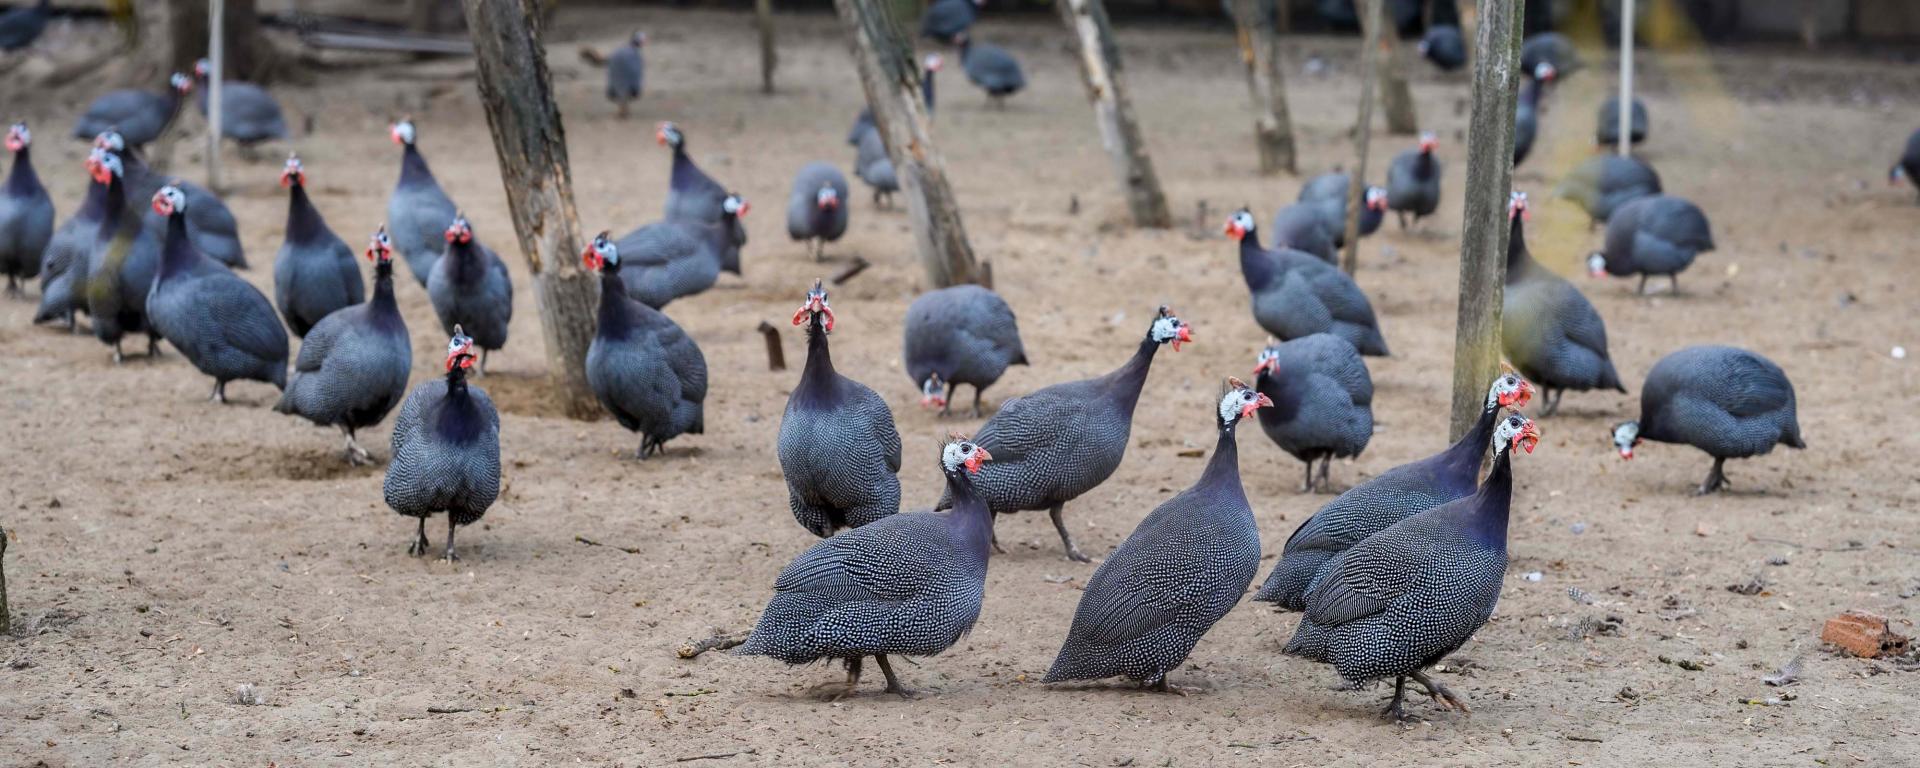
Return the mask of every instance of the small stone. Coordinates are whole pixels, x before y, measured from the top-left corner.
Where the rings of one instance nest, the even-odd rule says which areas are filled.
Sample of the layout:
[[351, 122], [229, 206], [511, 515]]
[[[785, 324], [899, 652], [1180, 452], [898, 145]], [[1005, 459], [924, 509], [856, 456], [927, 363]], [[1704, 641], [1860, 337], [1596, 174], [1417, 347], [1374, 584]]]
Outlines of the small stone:
[[1580, 535], [1586, 532], [1588, 525], [1584, 522], [1576, 522], [1570, 525], [1570, 531], [1575, 535]]
[[1910, 639], [1892, 631], [1885, 617], [1860, 611], [1848, 611], [1826, 621], [1820, 637], [1822, 641], [1835, 645], [1855, 656], [1863, 658], [1877, 658], [1887, 655], [1896, 655], [1905, 651], [1909, 645]]
[[1535, 571], [1525, 573], [1522, 577], [1525, 581], [1532, 582], [1538, 582], [1542, 581], [1544, 577], [1543, 572]]

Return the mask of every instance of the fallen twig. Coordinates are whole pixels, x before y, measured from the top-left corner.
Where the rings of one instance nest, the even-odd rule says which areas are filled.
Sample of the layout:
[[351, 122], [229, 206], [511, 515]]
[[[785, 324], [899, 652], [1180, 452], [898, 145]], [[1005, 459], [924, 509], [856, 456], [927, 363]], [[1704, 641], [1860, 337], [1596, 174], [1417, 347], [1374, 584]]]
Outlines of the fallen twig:
[[744, 755], [752, 755], [757, 754], [757, 749], [753, 748], [749, 748], [744, 750], [736, 752], [695, 755], [676, 758], [673, 762], [680, 763], [703, 760], [720, 759], [724, 759]]
[[641, 554], [642, 552], [637, 548], [606, 544], [586, 538], [582, 536], [576, 535], [575, 540], [579, 543], [591, 546], [597, 546], [613, 548], [629, 554]]
[[676, 655], [682, 659], [691, 659], [709, 651], [726, 650], [739, 646], [746, 641], [748, 633], [725, 633], [704, 639], [683, 644], [676, 649]]
[[425, 710], [429, 714], [453, 714], [471, 712], [475, 710], [471, 708], [461, 707], [452, 707], [430, 706]]
[[872, 264], [863, 257], [855, 256], [853, 261], [847, 266], [834, 275], [831, 279], [832, 284], [837, 285], [843, 284], [867, 269]]

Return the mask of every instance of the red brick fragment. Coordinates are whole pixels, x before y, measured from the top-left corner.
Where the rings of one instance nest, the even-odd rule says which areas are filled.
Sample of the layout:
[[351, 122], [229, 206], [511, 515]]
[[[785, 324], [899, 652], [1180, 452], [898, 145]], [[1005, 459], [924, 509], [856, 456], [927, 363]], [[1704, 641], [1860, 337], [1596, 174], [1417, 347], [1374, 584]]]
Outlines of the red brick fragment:
[[1828, 620], [1821, 634], [1821, 640], [1839, 647], [1852, 655], [1864, 658], [1876, 658], [1904, 653], [1908, 647], [1910, 639], [1892, 631], [1887, 618], [1862, 611], [1848, 611]]

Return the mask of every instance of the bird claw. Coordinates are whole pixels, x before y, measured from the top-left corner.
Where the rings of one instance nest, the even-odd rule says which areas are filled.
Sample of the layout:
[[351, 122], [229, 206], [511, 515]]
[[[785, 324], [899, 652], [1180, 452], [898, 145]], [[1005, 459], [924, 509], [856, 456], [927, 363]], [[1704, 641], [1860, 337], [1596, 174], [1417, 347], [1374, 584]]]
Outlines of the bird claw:
[[914, 690], [898, 684], [890, 684], [885, 690], [886, 693], [891, 693], [907, 700], [913, 700], [918, 697], [918, 693]]
[[1076, 546], [1068, 548], [1065, 554], [1066, 558], [1070, 560], [1082, 563], [1091, 563], [1093, 559], [1083, 553]]

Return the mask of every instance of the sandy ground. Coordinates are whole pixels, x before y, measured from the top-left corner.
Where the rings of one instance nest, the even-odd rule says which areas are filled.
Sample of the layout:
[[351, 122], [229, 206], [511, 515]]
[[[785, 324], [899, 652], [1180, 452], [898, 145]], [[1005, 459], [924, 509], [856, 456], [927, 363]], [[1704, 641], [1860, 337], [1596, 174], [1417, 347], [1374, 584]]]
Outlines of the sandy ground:
[[[9, 765], [660, 765], [702, 754], [723, 765], [958, 764], [1122, 766], [1438, 764], [1901, 765], [1915, 758], [1920, 681], [1892, 665], [1835, 657], [1816, 640], [1822, 620], [1847, 607], [1889, 614], [1910, 633], [1920, 564], [1912, 458], [1919, 450], [1915, 365], [1888, 352], [1915, 343], [1914, 195], [1879, 181], [1911, 125], [1920, 74], [1877, 61], [1753, 51], [1703, 59], [1648, 56], [1642, 78], [1654, 119], [1649, 155], [1673, 191], [1705, 206], [1721, 247], [1683, 277], [1684, 296], [1633, 297], [1626, 282], [1580, 282], [1610, 324], [1614, 356], [1633, 389], [1658, 357], [1688, 343], [1733, 343], [1765, 352], [1794, 376], [1809, 449], [1733, 464], [1734, 493], [1690, 498], [1709, 461], [1688, 448], [1651, 444], [1629, 465], [1608, 450], [1607, 425], [1637, 412], [1634, 396], [1574, 393], [1535, 454], [1519, 458], [1508, 586], [1496, 618], [1450, 661], [1440, 679], [1471, 698], [1471, 718], [1417, 706], [1427, 721], [1403, 728], [1375, 718], [1383, 691], [1335, 692], [1333, 672], [1277, 653], [1297, 618], [1246, 605], [1219, 623], [1174, 678], [1203, 691], [1186, 699], [1111, 686], [1039, 686], [1092, 567], [1065, 561], [1042, 514], [1003, 519], [982, 620], [956, 649], [901, 670], [926, 696], [907, 702], [877, 692], [830, 704], [807, 693], [840, 671], [724, 656], [674, 659], [681, 641], [751, 626], [780, 566], [813, 542], [791, 520], [773, 447], [794, 370], [767, 373], [757, 323], [787, 319], [819, 266], [783, 236], [782, 209], [791, 173], [809, 159], [851, 160], [842, 135], [861, 98], [830, 18], [796, 17], [783, 29], [779, 95], [762, 97], [745, 16], [652, 11], [561, 15], [553, 51], [585, 228], [625, 230], [658, 214], [669, 157], [650, 140], [654, 119], [679, 120], [701, 165], [755, 202], [745, 274], [670, 309], [705, 349], [713, 377], [705, 435], [675, 440], [667, 458], [638, 465], [614, 456], [638, 441], [611, 422], [566, 422], [544, 400], [539, 328], [522, 263], [514, 337], [482, 383], [502, 406], [507, 489], [451, 565], [406, 556], [412, 524], [381, 503], [380, 470], [343, 467], [335, 434], [271, 412], [272, 388], [239, 383], [227, 408], [204, 403], [208, 382], [176, 354], [114, 367], [97, 341], [29, 325], [30, 304], [0, 301], [0, 407], [3, 522], [16, 537], [6, 562], [17, 633], [0, 647], [0, 762]], [[1253, 203], [1263, 223], [1301, 180], [1254, 173], [1245, 90], [1224, 29], [1123, 33], [1130, 85], [1182, 228], [1129, 231], [1060, 29], [1034, 22], [983, 30], [1024, 58], [1035, 86], [1000, 113], [949, 71], [937, 128], [973, 239], [1020, 318], [1033, 366], [1010, 371], [988, 401], [1107, 371], [1128, 356], [1154, 305], [1168, 301], [1196, 326], [1199, 344], [1156, 360], [1125, 463], [1111, 480], [1067, 508], [1088, 552], [1109, 552], [1155, 504], [1198, 477], [1220, 377], [1248, 372], [1263, 334], [1250, 320], [1232, 245], [1215, 233], [1226, 206]], [[489, 139], [469, 81], [424, 79], [444, 65], [345, 73], [278, 95], [316, 128], [293, 141], [330, 223], [356, 245], [381, 220], [399, 159], [384, 127], [401, 110], [417, 115], [423, 151], [488, 243], [512, 242]], [[1418, 70], [1415, 94], [1448, 166], [1444, 208], [1420, 233], [1386, 232], [1364, 243], [1361, 273], [1396, 355], [1372, 362], [1379, 429], [1364, 456], [1333, 468], [1342, 487], [1443, 445], [1464, 159], [1464, 82]], [[911, 504], [934, 499], [939, 435], [977, 424], [923, 413], [899, 362], [899, 318], [923, 283], [902, 214], [873, 211], [862, 191], [835, 260], [864, 255], [877, 266], [834, 293], [836, 363], [892, 402], [908, 456], [901, 475]], [[1543, 194], [1586, 151], [1603, 74], [1589, 69], [1556, 95], [1520, 187], [1535, 191], [1534, 254], [1569, 273], [1596, 241], [1580, 212]], [[1354, 62], [1349, 41], [1306, 38], [1290, 54], [1291, 93], [1308, 173], [1348, 162]], [[1298, 466], [1255, 432], [1243, 436], [1243, 475], [1271, 555], [1325, 497], [1297, 495]], [[80, 144], [61, 138], [86, 92], [16, 97], [7, 107], [39, 128], [36, 158], [65, 214], [81, 195]], [[576, 44], [610, 45], [641, 23], [650, 31], [650, 90], [634, 121], [616, 122]], [[286, 205], [271, 161], [237, 166], [234, 193], [257, 285], [267, 286]], [[402, 279], [399, 291], [425, 381], [444, 342], [422, 290]], [[1802, 653], [1802, 682], [1782, 691], [1760, 679]], [[1376, 169], [1411, 139], [1376, 138]], [[1202, 236], [1185, 224], [1203, 199], [1213, 211]], [[196, 142], [186, 141], [175, 167], [198, 170]], [[1611, 615], [1619, 632], [1569, 639]], [[264, 705], [235, 703], [238, 685], [256, 685]], [[386, 457], [385, 426], [365, 436]], [[1761, 594], [1728, 591], [1758, 576]], [[1779, 707], [1742, 703], [1789, 693]]]

